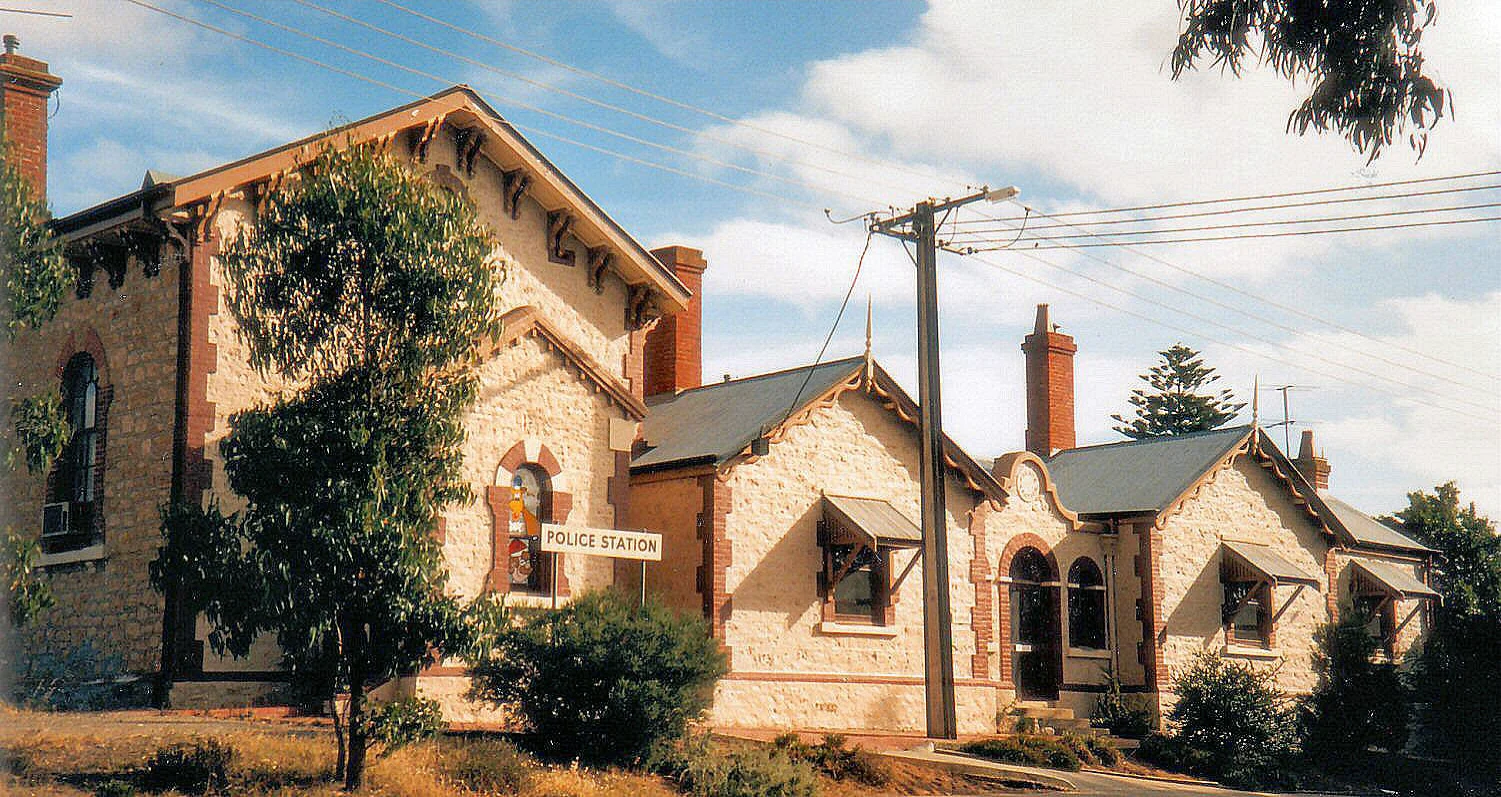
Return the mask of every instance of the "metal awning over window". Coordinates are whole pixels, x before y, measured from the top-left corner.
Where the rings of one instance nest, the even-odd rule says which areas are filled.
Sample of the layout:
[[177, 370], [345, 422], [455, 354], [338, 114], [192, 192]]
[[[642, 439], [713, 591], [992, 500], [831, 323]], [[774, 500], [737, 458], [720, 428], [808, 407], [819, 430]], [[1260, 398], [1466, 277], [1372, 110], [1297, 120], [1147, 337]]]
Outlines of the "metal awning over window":
[[1390, 563], [1364, 559], [1353, 559], [1351, 563], [1362, 586], [1398, 598], [1438, 599], [1440, 594], [1406, 570]]
[[1248, 580], [1265, 581], [1275, 584], [1295, 584], [1309, 586], [1319, 590], [1321, 579], [1309, 575], [1268, 547], [1239, 542], [1222, 541], [1222, 545], [1226, 555], [1226, 564], [1230, 569], [1243, 571]]
[[845, 529], [868, 536], [872, 548], [921, 548], [922, 536], [920, 528], [885, 500], [824, 494], [823, 498], [828, 514]]

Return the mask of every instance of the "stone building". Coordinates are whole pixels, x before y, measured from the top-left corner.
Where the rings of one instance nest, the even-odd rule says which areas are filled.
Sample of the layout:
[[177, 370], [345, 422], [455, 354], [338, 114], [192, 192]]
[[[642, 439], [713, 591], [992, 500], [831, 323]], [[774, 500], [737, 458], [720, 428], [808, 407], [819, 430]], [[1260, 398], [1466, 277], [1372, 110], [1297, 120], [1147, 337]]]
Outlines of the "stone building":
[[[469, 197], [497, 241], [491, 260], [503, 273], [504, 333], [483, 345], [480, 399], [472, 412], [464, 460], [477, 502], [448, 510], [439, 528], [453, 589], [464, 597], [501, 591], [513, 605], [541, 606], [595, 588], [642, 589], [641, 567], [592, 556], [543, 556], [534, 540], [537, 524], [654, 530], [664, 536], [664, 560], [644, 568], [645, 591], [703, 617], [732, 660], [710, 719], [732, 726], [908, 731], [924, 728], [917, 405], [870, 355], [702, 386], [701, 355], [703, 252], [676, 246], [647, 251], [469, 88], [457, 87], [340, 128], [183, 178], [149, 172], [139, 190], [53, 221], [78, 272], [75, 294], [47, 327], [22, 334], [0, 354], [23, 395], [60, 388], [75, 432], [52, 474], [4, 473], [0, 523], [37, 530], [58, 603], [28, 635], [28, 647], [62, 649], [87, 641], [167, 688], [175, 705], [221, 705], [273, 699], [286, 676], [269, 641], [241, 661], [213, 657], [189, 596], [158, 596], [147, 578], [160, 541], [158, 508], [174, 500], [234, 506], [218, 449], [232, 414], [269, 399], [279, 387], [255, 372], [223, 303], [219, 248], [318, 146], [352, 140], [381, 146], [439, 185]], [[1171, 702], [1170, 675], [1199, 650], [1275, 665], [1288, 690], [1310, 688], [1313, 629], [1346, 611], [1361, 611], [1394, 658], [1418, 643], [1426, 629], [1428, 551], [1327, 494], [1328, 467], [1308, 434], [1291, 460], [1255, 425], [1146, 441], [1076, 447], [1072, 339], [1053, 328], [1044, 305], [1022, 347], [1027, 360], [1027, 450], [982, 463], [946, 440], [946, 518], [960, 731], [994, 732], [1001, 712], [1019, 700], [1087, 714], [1112, 671], [1156, 710]], [[59, 83], [43, 63], [9, 51], [0, 57], [4, 124], [30, 180], [45, 186], [46, 97]], [[467, 701], [464, 662], [446, 661], [390, 687], [438, 697], [455, 721], [494, 719]]]

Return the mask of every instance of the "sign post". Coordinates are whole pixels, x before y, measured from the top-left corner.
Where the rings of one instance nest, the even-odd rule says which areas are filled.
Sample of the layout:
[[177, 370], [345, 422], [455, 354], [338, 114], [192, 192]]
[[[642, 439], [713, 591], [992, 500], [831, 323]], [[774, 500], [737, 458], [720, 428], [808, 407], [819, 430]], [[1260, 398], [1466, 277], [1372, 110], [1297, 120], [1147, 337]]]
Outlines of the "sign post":
[[563, 553], [602, 556], [610, 558], [640, 560], [641, 566], [640, 601], [644, 606], [646, 591], [646, 562], [662, 560], [662, 535], [650, 532], [568, 526], [544, 523], [540, 525], [541, 550], [552, 556], [552, 606], [556, 608], [557, 593], [556, 589], [558, 554]]

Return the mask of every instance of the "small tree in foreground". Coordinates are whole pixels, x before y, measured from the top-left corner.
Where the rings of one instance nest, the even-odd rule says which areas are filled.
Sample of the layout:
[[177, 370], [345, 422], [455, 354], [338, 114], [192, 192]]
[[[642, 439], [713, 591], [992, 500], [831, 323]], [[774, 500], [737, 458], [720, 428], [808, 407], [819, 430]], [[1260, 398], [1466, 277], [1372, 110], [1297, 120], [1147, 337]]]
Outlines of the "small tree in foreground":
[[1172, 682], [1178, 698], [1168, 715], [1176, 730], [1176, 738], [1192, 752], [1188, 759], [1201, 762], [1202, 770], [1194, 774], [1211, 776], [1237, 787], [1254, 787], [1274, 783], [1283, 775], [1296, 750], [1296, 728], [1284, 694], [1275, 685], [1275, 671], [1201, 652]]
[[1409, 708], [1407, 694], [1394, 663], [1374, 661], [1380, 643], [1366, 630], [1367, 619], [1346, 608], [1346, 617], [1340, 623], [1326, 625], [1317, 632], [1314, 659], [1319, 675], [1318, 686], [1301, 703], [1298, 714], [1303, 748], [1310, 757], [1324, 764], [1347, 763], [1371, 746], [1396, 753], [1404, 748], [1408, 734]]
[[1135, 409], [1135, 417], [1129, 421], [1118, 414], [1111, 417], [1122, 424], [1114, 430], [1130, 438], [1135, 439], [1212, 430], [1232, 420], [1245, 403], [1234, 401], [1230, 390], [1198, 392], [1220, 379], [1214, 368], [1206, 366], [1198, 352], [1180, 343], [1160, 352], [1163, 361], [1140, 376], [1151, 388], [1133, 390], [1128, 400]]
[[234, 416], [220, 447], [230, 488], [247, 502], [243, 511], [227, 519], [190, 507], [168, 509], [158, 586], [179, 585], [210, 621], [214, 648], [243, 656], [258, 633], [274, 634], [296, 678], [326, 699], [347, 688], [347, 713], [336, 721], [345, 789], [361, 787], [371, 724], [364, 719], [367, 688], [429, 662], [435, 649], [458, 651], [464, 637], [460, 606], [446, 591], [446, 572], [432, 531], [443, 506], [471, 497], [462, 473], [463, 418], [475, 400], [474, 344], [497, 331], [499, 276], [487, 259], [493, 245], [467, 200], [442, 190], [372, 148], [327, 149], [306, 165], [296, 186], [271, 196], [253, 225], [223, 247], [228, 302], [253, 367], [303, 389]]
[[675, 612], [652, 600], [641, 606], [611, 590], [585, 594], [561, 609], [539, 613], [497, 633], [487, 653], [479, 657], [473, 671], [475, 695], [498, 705], [515, 705], [531, 727], [534, 747], [550, 757], [596, 764], [632, 765], [643, 761], [656, 745], [681, 738], [689, 725], [709, 707], [715, 682], [727, 671], [726, 659], [700, 617]]

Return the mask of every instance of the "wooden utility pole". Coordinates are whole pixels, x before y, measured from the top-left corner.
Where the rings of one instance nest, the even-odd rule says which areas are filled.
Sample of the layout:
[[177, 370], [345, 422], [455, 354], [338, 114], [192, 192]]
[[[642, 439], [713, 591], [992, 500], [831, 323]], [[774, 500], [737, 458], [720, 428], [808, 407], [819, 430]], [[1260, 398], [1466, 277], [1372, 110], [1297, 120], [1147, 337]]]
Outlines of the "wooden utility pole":
[[936, 258], [938, 250], [936, 216], [978, 200], [996, 201], [1017, 195], [1014, 187], [991, 192], [988, 188], [963, 198], [919, 202], [910, 213], [870, 221], [870, 231], [915, 243], [917, 275], [917, 335], [921, 446], [920, 472], [923, 587], [925, 684], [927, 734], [930, 738], [957, 739], [947, 535], [945, 518], [944, 459], [941, 410]]

